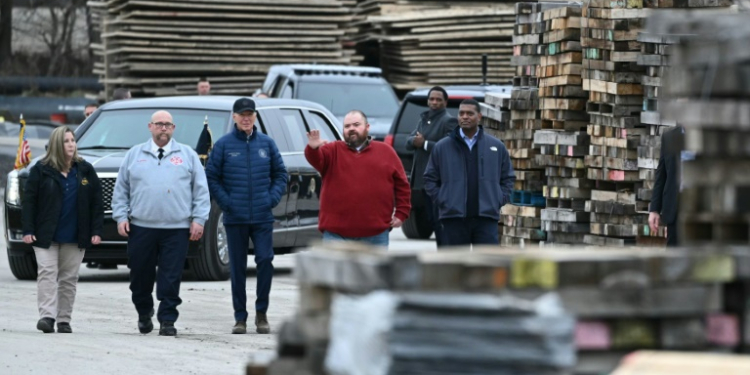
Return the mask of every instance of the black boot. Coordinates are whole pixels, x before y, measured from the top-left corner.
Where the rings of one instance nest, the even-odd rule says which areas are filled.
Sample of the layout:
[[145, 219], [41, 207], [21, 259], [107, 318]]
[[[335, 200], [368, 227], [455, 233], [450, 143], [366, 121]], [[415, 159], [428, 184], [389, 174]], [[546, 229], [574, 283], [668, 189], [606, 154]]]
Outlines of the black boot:
[[174, 326], [174, 322], [170, 322], [166, 321], [161, 323], [159, 334], [161, 336], [176, 336], [177, 332], [176, 328]]
[[154, 328], [152, 318], [154, 314], [154, 310], [152, 309], [149, 314], [139, 315], [138, 324], [139, 331], [143, 334], [147, 334], [151, 332]]
[[37, 329], [43, 332], [44, 333], [54, 333], [55, 331], [54, 327], [55, 321], [55, 319], [49, 318], [42, 318], [38, 321], [37, 325]]

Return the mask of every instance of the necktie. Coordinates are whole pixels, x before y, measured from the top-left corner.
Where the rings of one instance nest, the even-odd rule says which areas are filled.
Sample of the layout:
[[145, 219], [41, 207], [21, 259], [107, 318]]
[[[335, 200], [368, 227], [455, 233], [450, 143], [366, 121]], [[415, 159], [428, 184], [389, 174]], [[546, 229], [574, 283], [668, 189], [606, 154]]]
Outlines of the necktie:
[[158, 159], [161, 160], [163, 158], [164, 154], [164, 150], [161, 148], [159, 148], [158, 151]]

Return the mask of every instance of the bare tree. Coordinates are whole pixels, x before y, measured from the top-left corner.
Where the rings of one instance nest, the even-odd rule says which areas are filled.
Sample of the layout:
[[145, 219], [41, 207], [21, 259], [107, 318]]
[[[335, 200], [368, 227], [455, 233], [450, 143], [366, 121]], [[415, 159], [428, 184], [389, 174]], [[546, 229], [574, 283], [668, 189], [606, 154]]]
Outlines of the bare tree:
[[[81, 50], [88, 47], [80, 43], [74, 43], [74, 37], [75, 33], [86, 35], [88, 31], [78, 29], [86, 26], [85, 22], [79, 22], [79, 17], [85, 17], [85, 6], [86, 0], [30, 0], [13, 26], [15, 32], [28, 38], [45, 47], [43, 52], [45, 64], [39, 73], [46, 76], [61, 75], [68, 75], [78, 68], [75, 61], [84, 55]], [[33, 53], [38, 53], [43, 51], [29, 51]]]

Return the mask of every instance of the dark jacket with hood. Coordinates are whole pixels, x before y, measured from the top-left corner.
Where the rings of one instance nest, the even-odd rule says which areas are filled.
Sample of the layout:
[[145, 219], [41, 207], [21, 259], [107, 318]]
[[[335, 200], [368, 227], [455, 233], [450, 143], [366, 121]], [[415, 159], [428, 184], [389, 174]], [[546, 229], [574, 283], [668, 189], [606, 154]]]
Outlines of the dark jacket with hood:
[[[469, 190], [467, 163], [468, 148], [460, 133], [460, 128], [456, 127], [450, 136], [438, 142], [433, 150], [424, 175], [425, 189], [438, 208], [439, 214], [439, 219], [462, 218], [467, 217], [467, 205]], [[477, 168], [478, 200], [478, 216], [498, 220], [501, 207], [510, 201], [511, 194], [515, 181], [515, 177], [508, 152], [502, 141], [485, 133], [480, 125], [476, 135], [477, 139], [473, 147], [477, 150], [476, 154], [478, 165], [469, 165]]]
[[[63, 188], [61, 182], [61, 173], [51, 166], [37, 162], [31, 169], [23, 191], [22, 214], [23, 235], [34, 235], [36, 239], [32, 246], [48, 249], [51, 245], [58, 225], [63, 203]], [[101, 236], [104, 216], [103, 208], [101, 183], [92, 165], [82, 159], [76, 162], [77, 170], [77, 228], [78, 248], [87, 249], [91, 247], [91, 237], [95, 235]]]

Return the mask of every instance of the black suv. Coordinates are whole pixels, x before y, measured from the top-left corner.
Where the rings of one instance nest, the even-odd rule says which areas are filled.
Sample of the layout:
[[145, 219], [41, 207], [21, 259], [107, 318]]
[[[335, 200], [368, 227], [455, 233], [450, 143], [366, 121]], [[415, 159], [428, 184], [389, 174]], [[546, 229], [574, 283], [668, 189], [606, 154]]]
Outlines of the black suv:
[[[150, 117], [156, 110], [168, 110], [177, 125], [173, 139], [188, 145], [196, 145], [206, 116], [215, 141], [232, 129], [232, 106], [237, 97], [219, 96], [187, 96], [116, 101], [102, 106], [75, 131], [79, 154], [93, 165], [102, 181], [105, 213], [105, 219], [101, 245], [93, 246], [85, 255], [84, 262], [95, 262], [105, 264], [127, 264], [127, 240], [118, 234], [116, 224], [112, 218], [111, 199], [121, 161], [128, 149], [149, 139], [150, 135], [147, 128]], [[308, 164], [303, 154], [307, 142], [306, 133], [312, 129], [321, 130], [321, 136], [330, 141], [341, 140], [334, 116], [323, 106], [308, 101], [275, 99], [257, 99], [256, 103], [258, 114], [256, 126], [276, 141], [289, 174], [287, 190], [280, 203], [272, 210], [275, 218], [273, 240], [275, 254], [289, 253], [293, 248], [306, 246], [310, 241], [322, 237], [317, 230], [321, 179], [317, 171]], [[5, 232], [10, 268], [17, 279], [35, 279], [37, 270], [33, 249], [22, 241], [21, 206], [24, 184], [29, 173], [28, 169], [9, 172], [5, 194]], [[186, 267], [200, 280], [226, 280], [229, 276], [229, 257], [225, 230], [222, 221], [222, 211], [213, 201], [209, 219], [206, 223], [205, 234], [200, 242], [191, 242]]]
[[[420, 114], [429, 109], [427, 102], [429, 88], [423, 88], [408, 93], [405, 97], [387, 136], [384, 141], [394, 147], [404, 166], [407, 176], [411, 174], [413, 159], [413, 152], [406, 149], [406, 140], [420, 121]], [[489, 92], [506, 94], [509, 98], [513, 86], [485, 85], [467, 86], [443, 86], [448, 95], [447, 111], [456, 118], [460, 102], [466, 99], [474, 99], [480, 102], [484, 101], [485, 93]], [[412, 212], [403, 226], [403, 230], [407, 238], [416, 239], [429, 239], [433, 231], [427, 218], [427, 214], [424, 210], [423, 194], [416, 192], [412, 192]]]
[[355, 109], [361, 110], [367, 115], [370, 125], [370, 134], [377, 140], [383, 140], [389, 129], [399, 106], [398, 98], [389, 83], [384, 79], [380, 68], [340, 66], [336, 65], [275, 65], [270, 68], [261, 89], [265, 93], [271, 97], [278, 98], [291, 98], [309, 100], [320, 104], [328, 108], [341, 122], [348, 111]]

